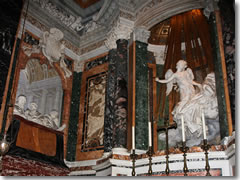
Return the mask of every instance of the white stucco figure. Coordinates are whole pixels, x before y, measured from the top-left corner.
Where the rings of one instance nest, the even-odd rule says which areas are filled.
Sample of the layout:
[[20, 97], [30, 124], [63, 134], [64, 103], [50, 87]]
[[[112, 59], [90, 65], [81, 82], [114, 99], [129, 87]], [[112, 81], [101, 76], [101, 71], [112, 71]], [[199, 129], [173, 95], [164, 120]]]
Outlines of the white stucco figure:
[[61, 43], [61, 39], [62, 40], [64, 35], [63, 34], [59, 29], [55, 28], [51, 28], [50, 31], [51, 32], [45, 31], [43, 34], [41, 41], [42, 51], [44, 55], [45, 56], [46, 56], [50, 63], [57, 62], [61, 59], [60, 58], [64, 55], [64, 48], [65, 48], [63, 43]]
[[41, 122], [39, 120], [40, 115], [41, 117], [41, 113], [37, 111], [38, 105], [36, 103], [32, 102], [31, 104], [30, 102], [30, 108], [26, 110], [25, 115], [28, 120], [41, 124]]
[[[186, 143], [189, 146], [199, 145], [203, 138], [202, 125], [202, 113], [203, 111], [207, 124], [206, 128], [208, 136], [208, 140], [213, 140], [219, 133], [218, 109], [216, 93], [215, 84], [215, 77], [214, 73], [208, 74], [202, 84], [197, 83], [193, 81], [194, 77], [191, 68], [184, 69], [187, 67], [186, 61], [180, 60], [177, 64], [177, 72], [174, 73], [170, 70], [166, 71], [165, 80], [160, 80], [156, 77], [156, 81], [163, 83], [168, 83], [167, 85], [166, 96], [170, 93], [175, 83], [178, 85], [174, 89], [179, 88], [180, 94], [180, 102], [177, 103], [172, 112], [174, 121], [178, 124], [178, 128], [174, 131], [173, 129], [169, 130], [169, 137], [181, 137], [181, 116], [183, 116], [185, 124]], [[177, 143], [181, 142], [181, 138], [174, 138], [171, 140], [171, 145], [175, 146]], [[193, 85], [195, 85], [201, 90], [197, 92]], [[164, 140], [164, 134], [160, 134], [159, 138]]]
[[66, 77], [70, 77], [72, 74], [70, 70], [69, 71], [66, 64], [64, 61], [64, 51], [65, 47], [63, 43], [61, 42], [64, 36], [64, 35], [59, 29], [55, 28], [51, 28], [49, 33], [48, 31], [47, 31], [43, 33], [42, 39], [40, 40], [40, 44], [42, 48], [42, 51], [45, 57], [47, 57], [48, 60], [51, 66], [53, 62], [59, 62], [60, 60], [60, 65], [63, 70], [64, 70], [65, 76]]
[[26, 102], [27, 101], [25, 96], [23, 95], [19, 95], [16, 102], [14, 106], [13, 114], [15, 114], [21, 116], [25, 118], [25, 112], [24, 110]]

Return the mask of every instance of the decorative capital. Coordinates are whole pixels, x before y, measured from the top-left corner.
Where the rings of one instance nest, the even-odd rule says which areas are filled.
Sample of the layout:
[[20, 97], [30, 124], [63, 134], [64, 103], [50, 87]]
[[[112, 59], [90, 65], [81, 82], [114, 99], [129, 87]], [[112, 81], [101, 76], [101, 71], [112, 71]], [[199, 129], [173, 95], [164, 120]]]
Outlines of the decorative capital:
[[204, 15], [209, 19], [211, 13], [215, 10], [219, 9], [217, 4], [219, 0], [206, 0], [205, 2], [204, 0], [204, 5], [205, 7], [203, 11]]
[[77, 60], [79, 61], [74, 61], [74, 71], [78, 73], [81, 72], [83, 72], [84, 68], [84, 61]]
[[108, 37], [105, 42], [105, 44], [108, 49], [112, 49], [117, 48], [116, 40], [117, 41], [119, 39], [130, 39], [130, 35], [133, 30], [134, 24], [134, 22], [121, 17], [119, 17], [115, 25], [110, 32], [109, 31]]
[[163, 45], [160, 45], [148, 44], [148, 51], [149, 51], [153, 52], [156, 62], [156, 64], [159, 64], [164, 65], [165, 47], [167, 46]]
[[149, 32], [146, 28], [142, 27], [135, 27], [133, 31], [132, 37], [133, 35], [133, 41], [139, 41], [144, 43], [148, 43], [148, 39], [150, 36], [150, 30]]

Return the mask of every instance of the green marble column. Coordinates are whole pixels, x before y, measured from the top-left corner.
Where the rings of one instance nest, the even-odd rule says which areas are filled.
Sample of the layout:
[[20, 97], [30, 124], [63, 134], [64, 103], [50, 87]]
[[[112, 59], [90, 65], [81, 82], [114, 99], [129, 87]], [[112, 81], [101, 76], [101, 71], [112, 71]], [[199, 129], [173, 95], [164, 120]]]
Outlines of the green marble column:
[[135, 94], [136, 102], [135, 109], [136, 117], [135, 115], [136, 131], [135, 129], [136, 135], [136, 149], [140, 149], [147, 150], [148, 146], [148, 80], [147, 51], [147, 44], [139, 41], [136, 41], [136, 84], [135, 88], [136, 88]]
[[71, 105], [69, 123], [68, 139], [67, 144], [67, 154], [66, 159], [69, 161], [75, 161], [76, 148], [77, 140], [78, 125], [79, 115], [80, 98], [81, 92], [81, 88], [82, 72], [76, 73], [78, 72], [74, 72], [73, 75], [72, 97], [71, 101]]
[[147, 48], [148, 44], [148, 39], [150, 35], [149, 31], [142, 28], [135, 28], [132, 35], [132, 40], [135, 41], [135, 47], [133, 48], [133, 52], [135, 55], [133, 59], [134, 63], [133, 68], [135, 64], [135, 68], [135, 80], [135, 84], [132, 85], [135, 86], [135, 92], [132, 93], [135, 94], [135, 128], [135, 143], [136, 149], [147, 150], [149, 142], [148, 141], [148, 128], [149, 114], [148, 99], [149, 101], [148, 94], [148, 52]]
[[210, 26], [211, 34], [211, 41], [213, 49], [213, 55], [216, 83], [216, 87], [218, 103], [219, 114], [220, 130], [221, 139], [229, 135], [228, 129], [227, 110], [225, 98], [224, 89], [223, 74], [222, 70], [221, 57], [220, 53], [219, 40], [216, 22], [216, 17], [214, 12], [212, 12], [210, 16], [209, 22]]

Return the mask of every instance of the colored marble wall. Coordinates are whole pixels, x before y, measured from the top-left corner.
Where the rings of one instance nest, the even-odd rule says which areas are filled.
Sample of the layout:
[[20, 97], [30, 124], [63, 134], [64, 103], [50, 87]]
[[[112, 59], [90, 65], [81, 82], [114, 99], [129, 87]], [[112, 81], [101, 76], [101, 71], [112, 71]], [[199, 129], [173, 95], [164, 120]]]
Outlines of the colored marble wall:
[[106, 104], [105, 109], [105, 115], [104, 120], [105, 118], [104, 125], [104, 152], [109, 152], [112, 150], [113, 144], [113, 122], [115, 117], [115, 113], [114, 108], [115, 103], [116, 79], [116, 68], [117, 70], [116, 63], [116, 54], [117, 54], [115, 49], [113, 49], [109, 51], [109, 60], [108, 75], [106, 93], [105, 100]]
[[223, 0], [219, 0], [219, 5], [221, 16], [222, 29], [223, 39], [224, 49], [225, 59], [227, 70], [227, 74], [229, 91], [231, 110], [233, 125], [233, 129], [235, 129], [235, 115], [234, 117], [235, 111], [235, 58], [234, 60], [235, 54], [235, 11], [233, 5], [234, 7], [234, 0], [229, 0], [227, 1]]
[[0, 110], [1, 108], [2, 101], [3, 99], [3, 95], [6, 83], [8, 72], [9, 67], [15, 39], [16, 31], [17, 31], [18, 23], [21, 11], [22, 4], [23, 2], [21, 1], [10, 0], [6, 1], [0, 1], [0, 10], [1, 14], [0, 29], [0, 60], [1, 58], [0, 65]]
[[67, 145], [67, 152], [66, 159], [69, 161], [74, 161], [75, 159], [76, 150], [77, 138], [77, 131], [78, 125], [77, 127], [79, 116], [79, 110], [80, 100], [81, 88], [82, 72], [76, 73], [78, 72], [74, 72], [73, 75], [73, 82], [72, 91], [71, 106], [69, 124], [68, 138]]
[[8, 112], [8, 108], [7, 104], [10, 102], [11, 94], [12, 87], [14, 82], [13, 83], [14, 79], [14, 75], [17, 61], [19, 46], [20, 46], [20, 39], [17, 39], [15, 51], [13, 60], [12, 69], [10, 76], [8, 91], [7, 92], [6, 103], [5, 107], [0, 107], [3, 108], [4, 108], [3, 120], [2, 125], [1, 134], [3, 133], [6, 125], [6, 120]]
[[147, 150], [148, 146], [148, 68], [147, 61], [148, 63], [147, 48], [147, 44], [139, 41], [136, 41], [136, 90], [135, 94], [136, 98], [135, 112], [136, 116], [135, 118], [136, 128], [135, 132], [136, 136], [136, 149], [138, 149]]
[[229, 135], [228, 128], [228, 124], [226, 110], [226, 104], [224, 90], [224, 86], [222, 69], [221, 60], [220, 50], [219, 43], [217, 28], [216, 22], [216, 18], [214, 13], [211, 13], [209, 21], [211, 32], [211, 41], [213, 49], [213, 56], [214, 66], [216, 77], [215, 75], [216, 80], [216, 84], [217, 96], [219, 112], [220, 131], [221, 139], [224, 137]]
[[128, 93], [127, 88], [127, 80], [128, 76], [127, 65], [127, 59], [128, 51], [127, 47], [128, 45], [128, 41], [123, 39], [118, 39], [117, 42], [116, 67], [115, 72], [116, 70], [116, 77], [115, 81], [116, 85], [115, 94], [115, 104], [114, 106], [115, 116], [113, 124], [113, 147], [119, 147], [126, 148], [127, 144], [127, 97]]
[[33, 160], [30, 160], [16, 156], [11, 156], [7, 155], [2, 158], [2, 171], [1, 175], [4, 176], [66, 176], [68, 175], [70, 171], [68, 168], [64, 168], [45, 163]]

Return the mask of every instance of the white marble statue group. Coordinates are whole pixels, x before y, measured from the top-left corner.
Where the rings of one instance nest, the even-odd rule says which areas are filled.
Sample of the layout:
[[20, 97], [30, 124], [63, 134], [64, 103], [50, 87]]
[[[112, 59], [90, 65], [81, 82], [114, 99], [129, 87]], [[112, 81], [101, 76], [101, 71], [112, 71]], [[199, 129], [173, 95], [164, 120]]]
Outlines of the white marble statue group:
[[[182, 138], [181, 117], [184, 119], [186, 139], [186, 143], [189, 147], [200, 144], [203, 137], [202, 116], [202, 112], [206, 120], [206, 124], [207, 138], [210, 141], [214, 139], [219, 133], [219, 126], [218, 107], [216, 94], [215, 77], [215, 73], [209, 73], [202, 84], [195, 82], [193, 73], [191, 69], [187, 67], [187, 63], [183, 60], [179, 60], [176, 65], [177, 70], [175, 73], [170, 69], [166, 72], [164, 81], [157, 78], [155, 80], [161, 83], [167, 83], [166, 95], [169, 95], [173, 88], [180, 93], [180, 100], [175, 106], [172, 112], [174, 121], [176, 122], [178, 126], [177, 129], [169, 129], [169, 140], [170, 146], [177, 146], [178, 143], [182, 142]], [[159, 135], [161, 140], [165, 140], [165, 134], [163, 133]], [[199, 89], [195, 89], [194, 85], [195, 86]]]
[[60, 128], [59, 125], [59, 119], [58, 112], [55, 110], [52, 111], [48, 114], [43, 115], [36, 109], [38, 109], [38, 105], [34, 102], [30, 103], [30, 107], [29, 108], [25, 110], [25, 105], [27, 101], [26, 97], [23, 95], [19, 95], [15, 104], [13, 114], [18, 115], [28, 120], [42, 125], [56, 130], [61, 131], [65, 129], [66, 125], [64, 123]]

